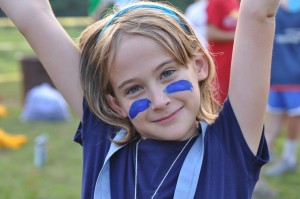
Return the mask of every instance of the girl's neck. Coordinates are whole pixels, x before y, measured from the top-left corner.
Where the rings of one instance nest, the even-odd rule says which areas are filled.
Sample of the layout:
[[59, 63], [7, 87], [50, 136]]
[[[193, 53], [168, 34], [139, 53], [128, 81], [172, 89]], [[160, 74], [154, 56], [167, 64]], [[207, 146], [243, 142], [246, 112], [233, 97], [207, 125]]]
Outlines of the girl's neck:
[[162, 139], [149, 136], [147, 136], [141, 133], [138, 133], [139, 138], [141, 138], [143, 140], [149, 139], [163, 141], [185, 141], [199, 134], [199, 121], [196, 121], [195, 125], [191, 127], [190, 131], [187, 132], [186, 135], [184, 135], [182, 139]]

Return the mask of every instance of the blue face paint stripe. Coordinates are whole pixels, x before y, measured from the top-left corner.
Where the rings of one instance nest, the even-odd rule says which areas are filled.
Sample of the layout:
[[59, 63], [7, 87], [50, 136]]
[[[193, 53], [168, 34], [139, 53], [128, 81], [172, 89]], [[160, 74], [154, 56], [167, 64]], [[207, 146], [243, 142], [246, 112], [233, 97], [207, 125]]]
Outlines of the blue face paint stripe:
[[[164, 91], [165, 93], [169, 94], [177, 92], [186, 91], [193, 91], [193, 87], [192, 83], [186, 80], [181, 80], [174, 82], [167, 86]], [[149, 99], [145, 98], [141, 99], [140, 99], [132, 103], [132, 104], [129, 111], [129, 115], [131, 119], [134, 119], [139, 113], [144, 111], [150, 107], [151, 102]]]
[[164, 91], [165, 93], [169, 94], [177, 92], [186, 91], [193, 91], [193, 87], [192, 83], [186, 80], [181, 80], [174, 82], [167, 86]]
[[132, 104], [129, 111], [129, 115], [131, 119], [134, 119], [139, 113], [144, 111], [149, 108], [151, 101], [149, 99], [143, 98], [145, 99], [141, 99], [134, 102]]

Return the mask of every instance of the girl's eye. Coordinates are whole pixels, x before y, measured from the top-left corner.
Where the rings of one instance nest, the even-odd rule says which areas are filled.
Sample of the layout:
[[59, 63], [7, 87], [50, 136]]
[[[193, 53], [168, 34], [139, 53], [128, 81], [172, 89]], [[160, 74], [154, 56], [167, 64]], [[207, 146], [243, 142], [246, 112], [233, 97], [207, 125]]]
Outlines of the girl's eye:
[[172, 75], [175, 71], [176, 70], [167, 70], [162, 73], [162, 77], [161, 78], [163, 79], [168, 77]]
[[134, 94], [142, 89], [142, 87], [138, 86], [134, 86], [130, 87], [130, 88], [126, 90], [126, 94]]

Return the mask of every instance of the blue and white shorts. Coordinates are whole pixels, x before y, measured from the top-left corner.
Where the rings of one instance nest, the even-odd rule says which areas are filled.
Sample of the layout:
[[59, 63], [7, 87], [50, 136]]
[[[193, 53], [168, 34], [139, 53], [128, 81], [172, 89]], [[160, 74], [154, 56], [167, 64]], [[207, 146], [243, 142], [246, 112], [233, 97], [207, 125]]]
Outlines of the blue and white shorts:
[[290, 116], [300, 116], [300, 91], [277, 91], [271, 90], [269, 94], [267, 110], [267, 112], [275, 114], [286, 114]]

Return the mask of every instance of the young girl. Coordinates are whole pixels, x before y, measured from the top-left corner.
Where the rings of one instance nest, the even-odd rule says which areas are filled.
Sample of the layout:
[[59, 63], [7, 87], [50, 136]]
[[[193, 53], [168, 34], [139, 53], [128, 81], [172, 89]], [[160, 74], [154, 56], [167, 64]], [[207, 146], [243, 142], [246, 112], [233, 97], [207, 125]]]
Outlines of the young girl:
[[269, 87], [270, 64], [274, 27], [274, 18], [279, 0], [242, 0], [233, 56], [229, 96], [220, 112], [215, 104], [213, 84], [215, 71], [214, 65], [209, 54], [202, 46], [181, 12], [168, 5], [158, 3], [142, 2], [130, 5], [87, 28], [83, 33], [80, 40], [79, 51], [54, 17], [47, 0], [0, 0], [0, 6], [13, 21], [29, 42], [57, 86], [80, 118], [82, 118], [75, 140], [83, 146], [83, 171], [82, 198], [140, 198], [225, 198], [231, 199], [250, 198], [259, 175], [260, 169], [268, 160], [268, 152], [263, 132], [263, 122]]

